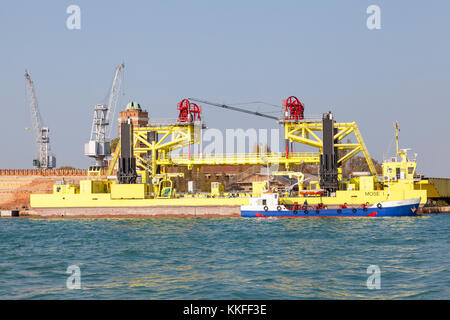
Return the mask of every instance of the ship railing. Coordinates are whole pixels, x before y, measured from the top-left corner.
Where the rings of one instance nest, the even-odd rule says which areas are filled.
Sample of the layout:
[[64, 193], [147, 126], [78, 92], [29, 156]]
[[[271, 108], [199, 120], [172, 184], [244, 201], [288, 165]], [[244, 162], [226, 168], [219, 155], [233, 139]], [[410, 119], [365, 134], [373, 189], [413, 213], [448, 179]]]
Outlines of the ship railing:
[[[224, 192], [229, 195], [228, 196], [222, 195], [218, 196], [216, 195], [212, 196], [210, 192], [196, 192], [193, 194], [189, 194], [191, 195], [195, 195], [196, 196], [186, 197], [186, 195], [190, 195], [186, 192], [177, 194], [176, 197], [168, 198], [166, 199], [181, 198], [198, 199], [211, 198], [218, 199], [231, 198], [230, 194], [238, 194], [238, 196], [234, 196], [234, 198], [247, 198], [252, 196], [252, 192], [250, 191], [240, 191], [238, 192]], [[150, 199], [155, 197], [155, 194], [152, 192], [145, 192], [145, 197]], [[47, 189], [41, 189], [43, 190], [47, 190]], [[49, 189], [48, 190], [52, 190], [53, 189]]]
[[[148, 126], [153, 127], [166, 126], [179, 125], [183, 125], [192, 124], [188, 122], [179, 122], [177, 118], [153, 118], [148, 120]], [[192, 123], [196, 126], [202, 126], [202, 122], [200, 121], [195, 121]]]
[[160, 126], [173, 125], [177, 123], [177, 119], [175, 118], [159, 118], [157, 119], [153, 118], [148, 120], [148, 126]]
[[[227, 196], [223, 195], [214, 195], [214, 196], [209, 192], [194, 192], [195, 196], [193, 197], [188, 197], [193, 199], [200, 198], [210, 198], [219, 199], [232, 198], [229, 194], [235, 194], [234, 198], [246, 198], [251, 197], [252, 193], [251, 191], [238, 191], [240, 192], [234, 191], [236, 192], [226, 192], [224, 193], [229, 195]], [[179, 194], [179, 196], [185, 198], [189, 198], [184, 196], [188, 195], [188, 193], [187, 193], [183, 193]]]
[[[243, 159], [256, 160], [258, 159], [264, 162], [264, 160], [279, 160], [285, 158], [286, 154], [282, 152], [270, 153], [212, 153], [204, 154], [206, 153], [194, 154], [172, 154], [171, 159], [174, 160], [199, 160], [222, 159]], [[296, 152], [292, 153], [289, 153], [288, 158], [311, 158], [319, 156], [314, 152]]]
[[280, 121], [280, 122], [285, 123], [290, 123], [309, 122], [320, 122], [323, 120], [323, 116], [321, 115], [304, 115], [303, 119], [301, 120], [294, 120], [281, 118]]

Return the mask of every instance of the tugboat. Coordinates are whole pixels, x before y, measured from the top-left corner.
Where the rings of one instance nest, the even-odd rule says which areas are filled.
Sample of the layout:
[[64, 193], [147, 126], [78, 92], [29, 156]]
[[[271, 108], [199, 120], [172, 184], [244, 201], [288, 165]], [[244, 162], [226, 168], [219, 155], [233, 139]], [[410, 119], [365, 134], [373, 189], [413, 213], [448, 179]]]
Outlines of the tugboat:
[[285, 205], [280, 202], [278, 193], [273, 191], [264, 191], [260, 197], [250, 199], [250, 205], [241, 206], [241, 217], [248, 217], [264, 218], [269, 217], [359, 217], [389, 217], [416, 216], [421, 198], [401, 200], [379, 202], [371, 205], [367, 203], [357, 207], [345, 204], [338, 206], [327, 206], [320, 204], [312, 206], [308, 206], [307, 202], [301, 205], [294, 203], [294, 205]]

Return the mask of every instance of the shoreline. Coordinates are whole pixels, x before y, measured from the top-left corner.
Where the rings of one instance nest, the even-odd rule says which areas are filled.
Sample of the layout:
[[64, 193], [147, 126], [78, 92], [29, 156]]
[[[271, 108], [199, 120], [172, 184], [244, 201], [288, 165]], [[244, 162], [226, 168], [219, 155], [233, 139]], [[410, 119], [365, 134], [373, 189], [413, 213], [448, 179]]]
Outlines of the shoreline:
[[[240, 206], [202, 206], [198, 207], [190, 206], [174, 206], [136, 207], [114, 207], [110, 208], [106, 207], [98, 208], [87, 207], [69, 208], [38, 208], [24, 211], [22, 210], [16, 215], [11, 217], [28, 217], [49, 219], [56, 218], [112, 218], [188, 218], [197, 217], [212, 218], [217, 217], [221, 218], [226, 217], [241, 217]], [[418, 215], [425, 215], [450, 213], [450, 205], [443, 207], [423, 207], [418, 210]]]
[[240, 206], [236, 205], [228, 206], [163, 206], [141, 207], [99, 207], [101, 208], [85, 207], [57, 208], [36, 208], [31, 210], [38, 216], [44, 218], [126, 218], [149, 218], [160, 217], [164, 218], [171, 217], [178, 217], [182, 218], [189, 217], [240, 217]]
[[440, 207], [424, 207], [420, 208], [418, 212], [424, 214], [435, 214], [446, 213], [450, 213], [450, 206], [442, 206]]

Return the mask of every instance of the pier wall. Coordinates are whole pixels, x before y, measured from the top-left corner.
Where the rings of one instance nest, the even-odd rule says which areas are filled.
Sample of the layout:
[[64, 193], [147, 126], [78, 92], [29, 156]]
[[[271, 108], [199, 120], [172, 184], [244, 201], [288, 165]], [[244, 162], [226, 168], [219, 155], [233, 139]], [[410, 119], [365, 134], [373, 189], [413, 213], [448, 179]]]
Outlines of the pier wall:
[[231, 206], [202, 206], [198, 207], [192, 206], [163, 206], [141, 207], [128, 207], [94, 208], [34, 208], [33, 213], [43, 218], [135, 218], [144, 217], [148, 218], [155, 217], [240, 217], [240, 206], [229, 205]]
[[450, 213], [450, 206], [444, 206], [440, 207], [424, 207], [419, 209], [419, 213], [427, 214], [442, 213]]
[[76, 181], [87, 178], [87, 170], [77, 169], [58, 169], [48, 170], [26, 169], [0, 169], [0, 209], [8, 210], [21, 209], [24, 207], [29, 208], [30, 204], [30, 193], [51, 193], [55, 182], [63, 179], [67, 182]]

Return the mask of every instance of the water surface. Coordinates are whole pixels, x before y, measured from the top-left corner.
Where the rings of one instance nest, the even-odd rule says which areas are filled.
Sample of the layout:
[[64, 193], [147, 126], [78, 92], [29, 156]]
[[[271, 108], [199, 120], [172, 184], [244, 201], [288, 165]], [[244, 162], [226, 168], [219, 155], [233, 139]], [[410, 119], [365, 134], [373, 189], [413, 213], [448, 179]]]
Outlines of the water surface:
[[[308, 219], [180, 218], [128, 219], [37, 219], [24, 218], [0, 219], [0, 299], [450, 299], [450, 255], [449, 251], [450, 215], [432, 215], [420, 217], [386, 218], [314, 218]], [[368, 265], [377, 265], [381, 271], [381, 289], [369, 290], [366, 285]], [[81, 289], [67, 289], [66, 282], [69, 276], [66, 271], [70, 265], [77, 265], [81, 271]]]

